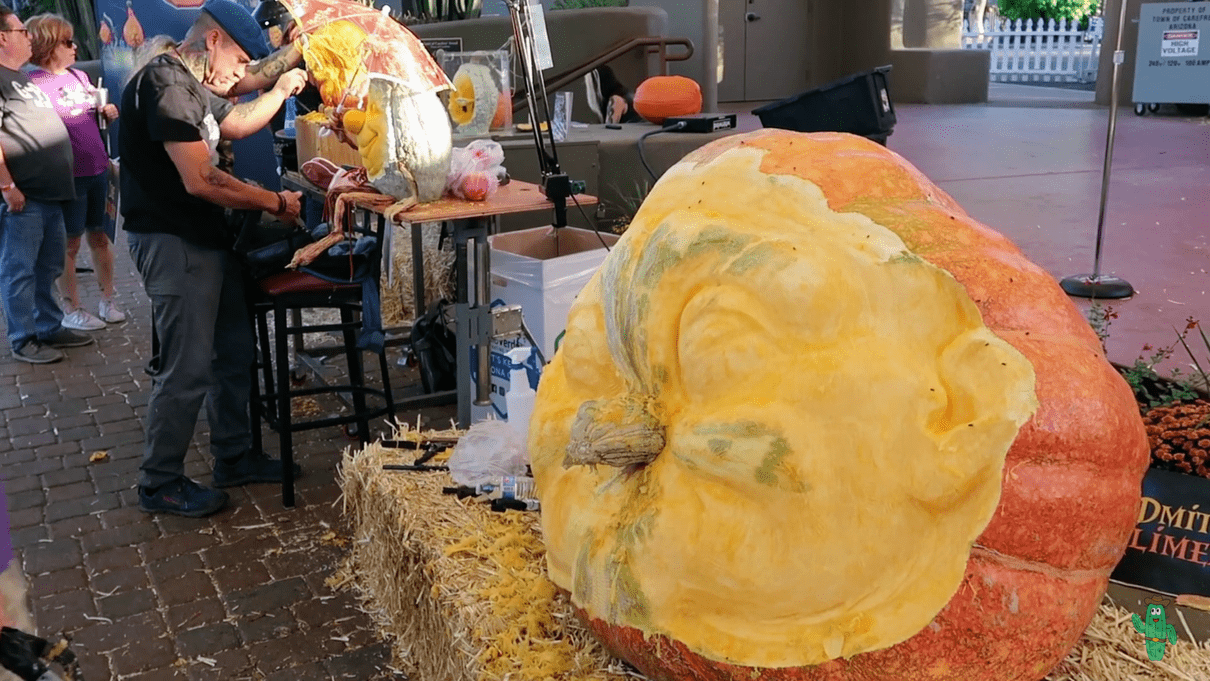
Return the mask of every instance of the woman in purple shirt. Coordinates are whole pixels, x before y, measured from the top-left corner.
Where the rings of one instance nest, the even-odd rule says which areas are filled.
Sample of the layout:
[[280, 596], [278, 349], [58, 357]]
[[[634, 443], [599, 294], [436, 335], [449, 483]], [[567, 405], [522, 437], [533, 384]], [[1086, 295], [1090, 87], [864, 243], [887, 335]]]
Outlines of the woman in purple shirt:
[[[73, 149], [76, 199], [64, 210], [67, 238], [66, 263], [58, 284], [64, 300], [63, 327], [79, 330], [97, 330], [109, 323], [123, 322], [127, 317], [115, 302], [113, 281], [114, 257], [110, 245], [115, 237], [113, 221], [106, 225], [104, 217], [109, 159], [98, 125], [95, 98], [96, 89], [82, 70], [69, 68], [76, 62], [76, 48], [71, 24], [57, 14], [42, 14], [27, 21], [33, 52], [30, 62], [38, 67], [29, 72], [29, 79], [48, 95], [67, 128]], [[75, 261], [85, 232], [102, 295], [97, 318], [80, 306]], [[100, 113], [110, 122], [117, 118], [119, 112], [113, 104], [105, 104]]]

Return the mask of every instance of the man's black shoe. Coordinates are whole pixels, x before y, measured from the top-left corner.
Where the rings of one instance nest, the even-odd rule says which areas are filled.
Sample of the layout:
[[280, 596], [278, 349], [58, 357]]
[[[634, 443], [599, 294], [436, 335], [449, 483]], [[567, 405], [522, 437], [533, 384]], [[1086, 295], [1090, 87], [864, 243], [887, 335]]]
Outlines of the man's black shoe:
[[[282, 462], [278, 459], [271, 459], [260, 450], [248, 450], [240, 458], [233, 462], [228, 462], [216, 459], [213, 471], [213, 483], [216, 488], [223, 488], [255, 483], [282, 483]], [[302, 476], [302, 469], [297, 463], [293, 464], [294, 480]]]
[[140, 486], [138, 491], [140, 510], [151, 513], [169, 513], [189, 517], [203, 517], [211, 515], [222, 509], [228, 500], [227, 492], [205, 487], [188, 478], [179, 479], [161, 486], [153, 490]]
[[38, 339], [42, 344], [54, 348], [69, 348], [86, 346], [93, 343], [94, 339], [91, 335], [75, 331], [65, 328], [60, 328], [48, 337]]

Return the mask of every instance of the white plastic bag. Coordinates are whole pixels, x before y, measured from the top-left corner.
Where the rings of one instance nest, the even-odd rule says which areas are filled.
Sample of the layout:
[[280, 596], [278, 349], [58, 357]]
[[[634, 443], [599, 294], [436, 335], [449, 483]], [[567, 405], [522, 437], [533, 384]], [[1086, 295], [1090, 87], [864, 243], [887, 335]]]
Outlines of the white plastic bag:
[[484, 200], [497, 191], [501, 179], [506, 175], [503, 165], [504, 153], [501, 145], [496, 141], [479, 139], [471, 142], [466, 147], [454, 148], [451, 153], [451, 159], [446, 188], [447, 193], [462, 199], [477, 201]]
[[502, 476], [526, 476], [528, 461], [526, 444], [516, 429], [503, 421], [487, 420], [473, 425], [458, 441], [448, 461], [451, 476], [456, 484], [473, 487], [489, 482]]

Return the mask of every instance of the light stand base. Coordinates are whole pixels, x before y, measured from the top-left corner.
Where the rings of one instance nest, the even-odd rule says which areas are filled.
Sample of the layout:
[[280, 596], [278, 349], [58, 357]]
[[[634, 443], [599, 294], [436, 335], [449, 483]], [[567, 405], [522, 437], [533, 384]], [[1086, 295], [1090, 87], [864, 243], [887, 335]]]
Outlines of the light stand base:
[[1088, 275], [1077, 275], [1065, 278], [1060, 281], [1060, 286], [1070, 296], [1094, 299], [1119, 299], [1131, 297], [1135, 292], [1131, 284], [1122, 279], [1116, 277], [1100, 275], [1095, 277], [1089, 273]]

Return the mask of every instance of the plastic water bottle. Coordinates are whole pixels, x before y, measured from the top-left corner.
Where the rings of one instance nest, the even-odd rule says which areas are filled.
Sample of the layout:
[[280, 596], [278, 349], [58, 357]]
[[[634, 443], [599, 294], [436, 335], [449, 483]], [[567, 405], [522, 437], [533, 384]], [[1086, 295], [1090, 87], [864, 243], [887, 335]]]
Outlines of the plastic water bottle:
[[526, 476], [505, 476], [501, 478], [500, 491], [500, 498], [507, 499], [517, 499], [521, 500], [530, 499], [534, 497], [535, 490], [534, 479]]
[[494, 479], [490, 482], [481, 484], [476, 487], [476, 495], [487, 495], [489, 499], [507, 499], [528, 500], [534, 497], [535, 489], [534, 478], [526, 476], [503, 476]]
[[295, 122], [296, 118], [296, 98], [292, 96], [287, 99], [285, 103], [284, 126], [284, 130], [294, 131], [296, 126]]
[[521, 435], [523, 443], [527, 441], [529, 423], [533, 412], [536, 393], [530, 385], [528, 373], [525, 364], [534, 349], [529, 346], [521, 346], [507, 352], [510, 363], [510, 381], [509, 388], [505, 395], [507, 421]]

